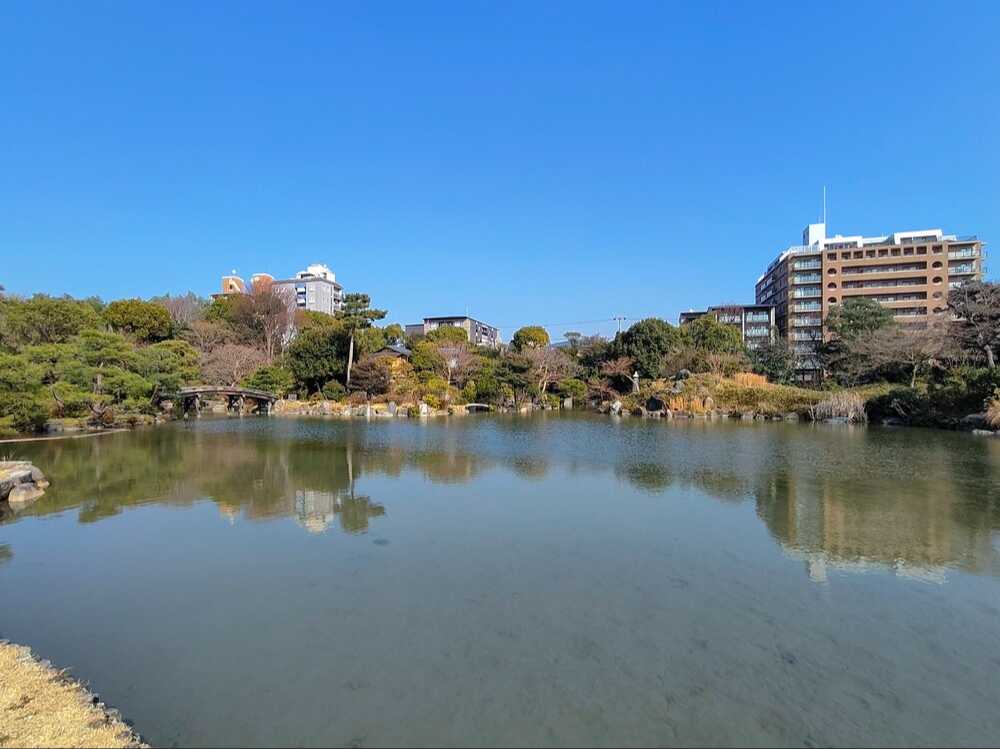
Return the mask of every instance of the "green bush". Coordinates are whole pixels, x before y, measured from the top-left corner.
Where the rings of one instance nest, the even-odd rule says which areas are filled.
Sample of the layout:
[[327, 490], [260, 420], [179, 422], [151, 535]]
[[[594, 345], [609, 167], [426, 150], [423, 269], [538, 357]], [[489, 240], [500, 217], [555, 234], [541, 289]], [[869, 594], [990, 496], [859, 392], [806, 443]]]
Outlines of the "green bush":
[[12, 426], [19, 432], [27, 433], [43, 431], [48, 418], [48, 411], [38, 400], [28, 397], [21, 397], [8, 405], [5, 409], [5, 415], [10, 417]]
[[927, 424], [933, 421], [932, 412], [928, 398], [923, 394], [910, 388], [904, 387], [897, 387], [884, 394], [869, 399], [866, 404], [866, 409], [870, 422], [878, 423], [887, 418], [901, 419], [905, 423], [915, 425]]
[[243, 381], [245, 387], [271, 392], [283, 398], [294, 388], [295, 380], [293, 373], [284, 366], [275, 364], [261, 367]]
[[339, 401], [344, 399], [347, 393], [345, 386], [337, 380], [331, 380], [323, 385], [322, 390], [323, 397], [329, 400]]
[[575, 378], [566, 378], [557, 382], [556, 391], [561, 398], [571, 397], [577, 403], [581, 403], [585, 400], [587, 391], [587, 385], [582, 380]]
[[973, 413], [982, 413], [986, 407], [986, 403], [1000, 385], [1000, 369], [975, 368], [964, 366], [949, 371], [938, 381], [929, 384], [927, 395], [930, 409], [940, 416], [960, 417]]

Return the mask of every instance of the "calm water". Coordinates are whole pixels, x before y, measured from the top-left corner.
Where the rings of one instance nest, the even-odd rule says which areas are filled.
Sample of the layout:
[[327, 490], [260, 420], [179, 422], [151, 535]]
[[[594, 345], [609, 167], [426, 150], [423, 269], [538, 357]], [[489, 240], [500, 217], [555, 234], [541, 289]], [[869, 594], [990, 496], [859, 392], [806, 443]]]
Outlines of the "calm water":
[[1000, 744], [1000, 441], [940, 432], [774, 424], [614, 421], [601, 416], [361, 422], [275, 419], [210, 420], [106, 437], [3, 447], [16, 457], [33, 459], [54, 481], [49, 493], [31, 509], [0, 524], [0, 635], [28, 645], [87, 680], [155, 745], [719, 745]]

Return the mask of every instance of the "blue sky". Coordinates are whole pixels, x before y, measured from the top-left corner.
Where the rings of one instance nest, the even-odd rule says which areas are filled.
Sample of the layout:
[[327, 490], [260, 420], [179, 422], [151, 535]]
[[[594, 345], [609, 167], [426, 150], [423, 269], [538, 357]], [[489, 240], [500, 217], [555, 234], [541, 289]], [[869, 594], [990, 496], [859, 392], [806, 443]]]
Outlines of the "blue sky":
[[465, 311], [505, 329], [538, 321], [559, 337], [567, 329], [610, 332], [614, 315], [676, 317], [680, 310], [752, 298], [754, 281], [770, 259], [821, 214], [821, 187], [827, 184], [830, 231], [866, 234], [935, 227], [1000, 243], [1000, 3], [435, 3], [7, 2], [0, 5], [0, 281], [10, 291], [122, 297], [186, 291], [215, 292], [223, 272], [290, 274], [312, 262], [328, 262], [348, 290], [366, 291], [399, 322]]

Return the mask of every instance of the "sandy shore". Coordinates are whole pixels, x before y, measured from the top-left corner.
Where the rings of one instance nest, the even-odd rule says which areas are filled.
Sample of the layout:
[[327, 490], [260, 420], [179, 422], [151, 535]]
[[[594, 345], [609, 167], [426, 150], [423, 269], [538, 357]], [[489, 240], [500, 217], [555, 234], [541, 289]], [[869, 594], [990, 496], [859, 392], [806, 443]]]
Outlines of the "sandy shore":
[[139, 737], [114, 711], [95, 701], [95, 697], [80, 684], [61, 671], [34, 657], [29, 648], [0, 641], [0, 747], [145, 747]]

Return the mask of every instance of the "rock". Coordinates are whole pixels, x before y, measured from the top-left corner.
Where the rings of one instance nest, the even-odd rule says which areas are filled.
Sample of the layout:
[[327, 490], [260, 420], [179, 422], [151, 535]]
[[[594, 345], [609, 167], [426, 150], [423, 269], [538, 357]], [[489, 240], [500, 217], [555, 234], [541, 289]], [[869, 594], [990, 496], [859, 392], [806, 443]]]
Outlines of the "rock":
[[663, 418], [670, 419], [672, 419], [674, 415], [672, 411], [668, 408], [663, 410]]
[[959, 420], [960, 427], [964, 429], [983, 430], [987, 430], [989, 426], [985, 412], [967, 415]]
[[421, 401], [418, 405], [418, 412], [420, 416], [426, 416], [430, 413], [430, 409], [427, 403]]
[[28, 461], [0, 461], [0, 501], [7, 501], [12, 508], [18, 509], [42, 496], [49, 483], [41, 470]]
[[658, 412], [663, 411], [666, 407], [665, 401], [655, 396], [652, 396], [647, 399], [645, 407], [648, 412]]
[[714, 399], [710, 396], [706, 396], [704, 400], [704, 407], [706, 411], [710, 411], [714, 410], [715, 406]]
[[898, 417], [887, 417], [881, 420], [881, 424], [884, 426], [890, 426], [895, 427], [906, 426], [906, 422], [902, 418]]
[[610, 412], [614, 415], [621, 415], [623, 403], [619, 400], [614, 400], [610, 405]]
[[749, 411], [741, 413], [740, 419], [744, 421], [752, 421], [755, 415], [753, 411]]
[[641, 406], [635, 406], [631, 411], [633, 415], [644, 417], [649, 416], [645, 408]]
[[800, 420], [799, 414], [792, 412], [788, 413], [784, 414], [783, 419], [790, 422], [796, 422]]
[[687, 369], [680, 369], [676, 374], [674, 378], [676, 380], [686, 380], [691, 376], [691, 372]]
[[562, 408], [566, 410], [572, 410], [573, 406], [573, 397], [565, 397], [562, 402]]
[[390, 401], [386, 407], [386, 412], [391, 416], [395, 416], [397, 412], [398, 407], [395, 401]]
[[1000, 432], [995, 432], [991, 430], [983, 429], [973, 429], [972, 432], [973, 435], [986, 436], [996, 436], [1000, 435]]
[[673, 382], [670, 393], [675, 395], [683, 392], [685, 388], [685, 383], [681, 380]]

